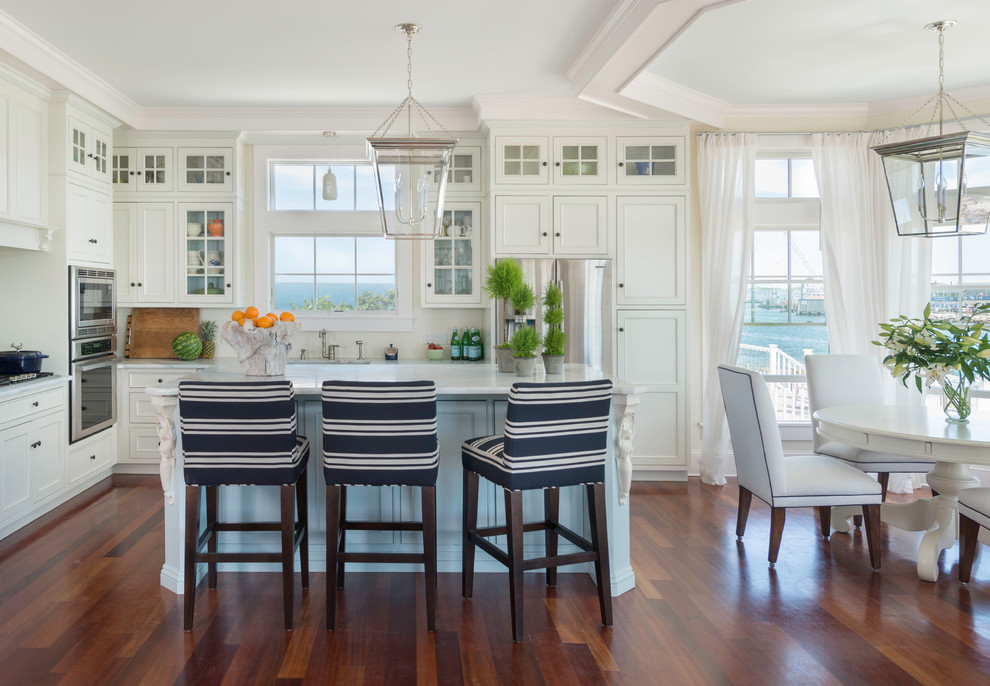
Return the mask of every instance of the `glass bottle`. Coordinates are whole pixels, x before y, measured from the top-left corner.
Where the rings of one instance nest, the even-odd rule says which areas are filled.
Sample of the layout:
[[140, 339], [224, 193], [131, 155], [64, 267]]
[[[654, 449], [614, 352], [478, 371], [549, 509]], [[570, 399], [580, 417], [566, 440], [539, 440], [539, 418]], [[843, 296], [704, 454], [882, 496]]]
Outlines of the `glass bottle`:
[[452, 331], [450, 342], [450, 361], [459, 361], [461, 358], [461, 341], [458, 335], [458, 330], [455, 326]]

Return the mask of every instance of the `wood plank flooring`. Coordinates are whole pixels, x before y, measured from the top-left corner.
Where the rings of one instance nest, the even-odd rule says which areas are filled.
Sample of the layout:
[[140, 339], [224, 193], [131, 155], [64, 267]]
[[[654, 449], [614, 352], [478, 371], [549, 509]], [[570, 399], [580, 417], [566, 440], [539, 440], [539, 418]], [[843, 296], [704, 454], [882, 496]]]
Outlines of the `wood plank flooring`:
[[586, 574], [560, 574], [557, 588], [546, 589], [542, 573], [526, 574], [525, 643], [512, 643], [505, 575], [478, 575], [473, 600], [462, 600], [458, 574], [440, 574], [436, 634], [426, 632], [421, 574], [353, 573], [339, 601], [339, 629], [324, 631], [324, 574], [312, 574], [310, 590], [297, 599], [296, 631], [282, 631], [280, 580], [278, 574], [222, 573], [216, 593], [199, 585], [194, 632], [182, 632], [182, 600], [158, 585], [163, 553], [162, 497], [157, 477], [114, 476], [0, 543], [0, 685], [339, 684], [845, 684], [986, 684], [990, 668], [990, 558], [977, 559], [972, 583], [964, 587], [956, 581], [958, 548], [943, 553], [938, 583], [918, 581], [912, 559], [920, 535], [884, 528], [883, 568], [872, 574], [863, 533], [833, 534], [830, 542], [820, 539], [813, 510], [789, 510], [777, 568], [768, 569], [769, 510], [755, 501], [744, 542], [734, 540], [736, 486], [710, 487], [699, 483], [635, 483], [631, 501], [635, 590], [614, 600], [615, 627], [601, 627], [594, 585]]

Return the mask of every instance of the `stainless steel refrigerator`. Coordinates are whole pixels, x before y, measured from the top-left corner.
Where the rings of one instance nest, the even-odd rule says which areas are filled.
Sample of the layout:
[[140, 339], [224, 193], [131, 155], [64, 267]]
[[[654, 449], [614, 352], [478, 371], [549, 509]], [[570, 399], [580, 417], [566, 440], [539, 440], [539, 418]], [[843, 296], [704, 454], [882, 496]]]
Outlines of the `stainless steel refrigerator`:
[[562, 290], [564, 315], [563, 329], [567, 336], [564, 363], [582, 363], [612, 374], [612, 342], [613, 268], [612, 261], [607, 259], [572, 259], [520, 258], [515, 258], [522, 268], [525, 281], [534, 289], [537, 304], [519, 320], [511, 311], [506, 315], [503, 301], [496, 302], [496, 320], [500, 343], [504, 330], [510, 335], [520, 325], [535, 325], [542, 336], [544, 332], [542, 317], [542, 299], [546, 284], [551, 280], [556, 281]]

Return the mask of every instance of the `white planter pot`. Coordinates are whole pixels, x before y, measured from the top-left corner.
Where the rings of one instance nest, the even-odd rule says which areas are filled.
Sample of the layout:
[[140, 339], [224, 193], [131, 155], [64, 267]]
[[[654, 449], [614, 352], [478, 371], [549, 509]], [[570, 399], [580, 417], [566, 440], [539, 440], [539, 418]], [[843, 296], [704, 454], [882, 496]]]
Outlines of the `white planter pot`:
[[514, 358], [515, 372], [517, 377], [530, 377], [535, 373], [536, 361], [536, 357], [531, 357], [527, 358]]

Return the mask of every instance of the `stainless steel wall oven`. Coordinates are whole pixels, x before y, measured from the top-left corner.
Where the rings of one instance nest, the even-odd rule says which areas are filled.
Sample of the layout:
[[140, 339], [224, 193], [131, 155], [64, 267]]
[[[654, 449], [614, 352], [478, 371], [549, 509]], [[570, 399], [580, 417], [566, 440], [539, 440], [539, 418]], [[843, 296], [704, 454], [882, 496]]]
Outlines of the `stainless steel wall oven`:
[[74, 442], [112, 426], [116, 420], [116, 350], [114, 288], [114, 272], [110, 270], [92, 269], [72, 266], [70, 270], [70, 401], [70, 440]]

